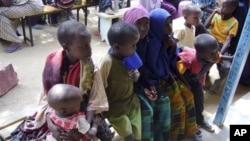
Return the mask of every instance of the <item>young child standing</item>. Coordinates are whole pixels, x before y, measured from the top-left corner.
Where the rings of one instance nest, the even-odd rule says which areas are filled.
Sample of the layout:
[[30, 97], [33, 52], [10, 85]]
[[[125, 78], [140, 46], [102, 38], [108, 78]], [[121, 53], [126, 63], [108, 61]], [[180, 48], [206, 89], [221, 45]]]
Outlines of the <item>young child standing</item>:
[[196, 26], [199, 24], [201, 9], [196, 5], [192, 4], [187, 4], [189, 5], [185, 5], [182, 11], [184, 19], [185, 20], [184, 25], [175, 31], [174, 36], [176, 38], [178, 47], [182, 47], [185, 46], [189, 47], [194, 48], [194, 46], [195, 30], [196, 30], [195, 27]]
[[[233, 17], [233, 13], [238, 5], [238, 0], [223, 0], [222, 3], [221, 8], [219, 9], [214, 10], [213, 12], [207, 20], [205, 24], [205, 28], [210, 28], [210, 32], [218, 41], [219, 45], [219, 49], [222, 55], [223, 54], [228, 54], [228, 49], [230, 45], [232, 38], [236, 36], [238, 28], [238, 23], [237, 18]], [[218, 91], [224, 78], [226, 78], [229, 70], [230, 64], [230, 62], [226, 61], [222, 61], [218, 64], [217, 65], [217, 70], [218, 68], [220, 78], [216, 80], [210, 89], [210, 93], [215, 95]]]
[[179, 60], [177, 63], [177, 68], [179, 71], [184, 77], [189, 84], [193, 93], [196, 113], [196, 122], [198, 126], [203, 128], [210, 132], [214, 132], [214, 130], [210, 124], [206, 121], [205, 120], [203, 115], [204, 105], [204, 93], [202, 87], [205, 83], [205, 80], [206, 74], [212, 66], [213, 64], [217, 63], [222, 59], [228, 60], [233, 58], [232, 57], [226, 56], [220, 56], [222, 55], [218, 52], [219, 50], [219, 46], [216, 39], [211, 35], [209, 34], [200, 34], [195, 38], [195, 42], [194, 43], [195, 49], [187, 47], [179, 48], [180, 51], [178, 55], [179, 56]]
[[[66, 132], [70, 130], [76, 130], [83, 135], [88, 133], [86, 132], [91, 132], [91, 134], [95, 136], [97, 132], [97, 130], [96, 130], [100, 123], [101, 119], [98, 117], [93, 120], [93, 125], [91, 129], [89, 123], [86, 119], [86, 115], [85, 112], [81, 112], [80, 110], [82, 98], [82, 93], [81, 89], [75, 86], [67, 84], [55, 84], [48, 92], [48, 103], [51, 109], [49, 113], [49, 116], [51, 120], [52, 120], [54, 124], [60, 127]], [[56, 140], [53, 136], [52, 134], [48, 134], [46, 140], [51, 141]], [[85, 136], [80, 140], [83, 141], [88, 141], [88, 134], [85, 138]]]
[[101, 73], [109, 104], [109, 111], [103, 113], [106, 118], [108, 119], [112, 126], [122, 138], [126, 141], [137, 141], [141, 140], [141, 115], [139, 99], [134, 92], [133, 82], [139, 78], [139, 72], [137, 71], [129, 70], [124, 66], [123, 61], [125, 58], [135, 53], [136, 47], [136, 43], [138, 42], [140, 35], [136, 27], [133, 25], [122, 22], [117, 22], [111, 26], [108, 32], [108, 38], [111, 48], [101, 61], [100, 66]]
[[[191, 91], [187, 87], [181, 80], [178, 72], [176, 68], [177, 50], [176, 45], [172, 36], [172, 18], [170, 14], [165, 10], [160, 8], [156, 8], [150, 12], [150, 18], [149, 41], [147, 53], [147, 57], [146, 64], [152, 73], [146, 80], [151, 86], [160, 87], [162, 88], [163, 92], [158, 92], [156, 96], [160, 98], [168, 96], [170, 100], [171, 112], [171, 117], [165, 117], [171, 119], [171, 125], [169, 126], [170, 132], [170, 136], [168, 140], [182, 140], [189, 137], [193, 141], [201, 141], [200, 137], [196, 136], [196, 129], [197, 129], [195, 117], [195, 111], [193, 95]], [[157, 140], [157, 138], [154, 139]]]

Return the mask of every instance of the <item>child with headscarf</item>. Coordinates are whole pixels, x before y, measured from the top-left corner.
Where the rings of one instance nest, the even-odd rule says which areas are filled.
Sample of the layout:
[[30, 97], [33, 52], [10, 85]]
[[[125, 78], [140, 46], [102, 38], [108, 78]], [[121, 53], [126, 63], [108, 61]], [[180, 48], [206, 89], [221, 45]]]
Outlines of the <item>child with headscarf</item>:
[[201, 141], [200, 137], [196, 136], [196, 130], [197, 128], [196, 123], [194, 101], [193, 94], [184, 82], [181, 76], [177, 71], [175, 66], [178, 52], [172, 34], [172, 18], [170, 14], [164, 9], [156, 8], [150, 12], [150, 20], [149, 41], [147, 53], [147, 59], [145, 65], [149, 68], [153, 75], [149, 79], [145, 80], [151, 85], [153, 85], [157, 88], [161, 88], [162, 92], [158, 92], [157, 95], [158, 98], [168, 96], [170, 100], [171, 110], [171, 116], [170, 137], [172, 141], [178, 140], [182, 140], [189, 137], [193, 141]]
[[[170, 105], [169, 98], [164, 93], [161, 97], [157, 97], [157, 93], [162, 93], [161, 88], [157, 88], [153, 85], [148, 84], [146, 80], [152, 75], [150, 71], [145, 64], [139, 70], [141, 75], [138, 82], [134, 83], [134, 89], [135, 93], [137, 93], [140, 100], [141, 107], [142, 125], [142, 140], [147, 140], [151, 141], [155, 140], [160, 141], [166, 141], [170, 140]], [[138, 49], [136, 50], [144, 64], [146, 63], [148, 43], [148, 36], [147, 36], [149, 29], [149, 14], [147, 10], [141, 6], [137, 6], [130, 9], [126, 11], [123, 18], [124, 22], [130, 23], [135, 25], [139, 31], [140, 35], [140, 39], [136, 45]]]

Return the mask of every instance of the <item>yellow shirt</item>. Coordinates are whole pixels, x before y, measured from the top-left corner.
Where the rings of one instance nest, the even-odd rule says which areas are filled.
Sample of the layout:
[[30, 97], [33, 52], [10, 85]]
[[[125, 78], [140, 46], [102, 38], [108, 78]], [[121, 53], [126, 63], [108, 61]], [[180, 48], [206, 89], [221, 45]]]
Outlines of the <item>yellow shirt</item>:
[[222, 20], [221, 15], [217, 13], [213, 16], [213, 18], [211, 22], [211, 31], [210, 31], [213, 36], [217, 39], [219, 43], [223, 44], [226, 40], [228, 35], [236, 36], [238, 28], [238, 22], [236, 18], [232, 17], [230, 19], [226, 20]]

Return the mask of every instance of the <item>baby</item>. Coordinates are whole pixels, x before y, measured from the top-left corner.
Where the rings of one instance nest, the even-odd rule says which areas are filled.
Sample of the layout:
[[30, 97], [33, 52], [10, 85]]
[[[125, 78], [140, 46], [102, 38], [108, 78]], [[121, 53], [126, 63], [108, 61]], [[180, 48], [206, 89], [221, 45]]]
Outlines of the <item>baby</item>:
[[[85, 134], [81, 140], [82, 141], [89, 141], [88, 137], [87, 132], [89, 133], [90, 132], [96, 134], [97, 130], [96, 130], [98, 125], [100, 124], [100, 119], [96, 118], [94, 120], [93, 126], [94, 127], [90, 128], [90, 125], [86, 119], [85, 114], [85, 112], [80, 112], [80, 108], [82, 99], [82, 93], [80, 89], [79, 88], [72, 85], [64, 84], [56, 84], [49, 90], [48, 95], [48, 103], [51, 108], [49, 111], [49, 115], [50, 119], [54, 122], [54, 124], [60, 127], [66, 132], [70, 132], [70, 130], [78, 130], [79, 134]], [[52, 134], [47, 135], [46, 141], [47, 140], [55, 140], [52, 135]]]

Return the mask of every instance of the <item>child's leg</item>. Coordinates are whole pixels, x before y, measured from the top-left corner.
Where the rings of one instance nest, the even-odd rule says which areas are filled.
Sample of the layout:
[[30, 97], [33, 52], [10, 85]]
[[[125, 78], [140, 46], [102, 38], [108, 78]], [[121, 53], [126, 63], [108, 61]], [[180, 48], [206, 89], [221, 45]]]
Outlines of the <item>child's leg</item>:
[[128, 115], [122, 115], [118, 117], [116, 116], [112, 116], [108, 117], [108, 119], [110, 123], [115, 130], [123, 139], [127, 141], [131, 141], [139, 139], [140, 141], [141, 137], [141, 113], [139, 106], [137, 109], [133, 109]]
[[191, 90], [193, 93], [195, 108], [196, 116], [196, 120], [197, 124], [199, 124], [203, 122], [204, 121], [204, 117], [202, 113], [203, 113], [204, 107], [204, 95], [202, 87], [199, 81], [194, 81], [196, 82], [193, 82], [190, 84], [191, 88]]
[[132, 133], [134, 136], [134, 140], [137, 141], [141, 140], [141, 133], [142, 129], [141, 124], [141, 108], [139, 107], [132, 107], [131, 110], [128, 115], [130, 122], [130, 123], [132, 126], [132, 132], [134, 133]]
[[154, 101], [154, 119], [153, 121], [155, 129], [154, 127], [155, 134], [154, 132], [154, 140], [161, 141], [170, 141], [170, 132], [171, 118], [171, 114], [170, 101], [168, 97], [163, 97], [165, 98], [156, 99], [158, 100]]
[[193, 94], [189, 88], [187, 88], [182, 82], [178, 84], [180, 85], [179, 86], [181, 90], [181, 94], [185, 102], [185, 127], [184, 129], [185, 133], [185, 137], [192, 137], [196, 136], [196, 132], [197, 128], [196, 119], [195, 109], [194, 100]]
[[174, 83], [167, 86], [166, 87], [166, 93], [169, 97], [171, 104], [171, 140], [180, 140], [184, 139], [185, 129], [185, 102], [181, 94], [181, 92], [180, 87], [179, 87], [177, 82], [174, 82]]
[[143, 95], [138, 95], [138, 96], [140, 100], [141, 110], [141, 114], [142, 130], [142, 140], [150, 141], [154, 141], [153, 134], [153, 123], [152, 125], [153, 119], [153, 111], [151, 103], [151, 101], [149, 101], [144, 95], [143, 97], [144, 93]]
[[132, 139], [131, 141], [135, 138], [131, 138], [133, 137], [132, 127], [129, 119], [127, 115], [123, 115], [118, 117], [111, 116], [113, 117], [109, 117], [107, 118], [112, 126], [118, 134], [120, 136], [124, 139]]
[[161, 141], [170, 141], [170, 135], [171, 117], [171, 111], [170, 102], [169, 98], [166, 93], [162, 87], [162, 85], [155, 85], [158, 97], [157, 100], [153, 101], [152, 104], [153, 109], [154, 113], [154, 117], [153, 121], [154, 127], [154, 140]]

